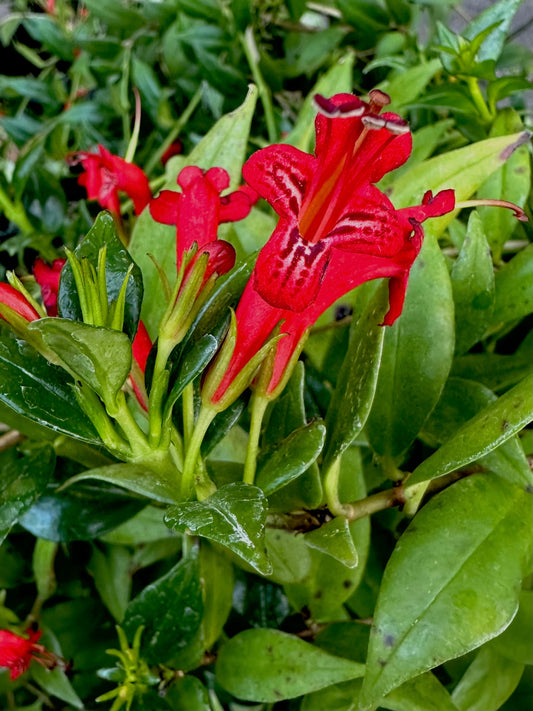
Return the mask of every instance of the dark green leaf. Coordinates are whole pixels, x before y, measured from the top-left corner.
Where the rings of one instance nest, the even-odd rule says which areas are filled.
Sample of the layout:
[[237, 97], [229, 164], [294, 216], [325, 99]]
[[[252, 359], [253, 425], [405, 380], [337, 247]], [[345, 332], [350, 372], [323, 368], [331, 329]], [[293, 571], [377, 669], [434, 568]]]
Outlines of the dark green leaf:
[[142, 639], [143, 655], [150, 664], [171, 662], [179, 657], [186, 662], [194, 663], [194, 654], [188, 659], [188, 652], [195, 652], [203, 613], [202, 595], [197, 556], [181, 559], [165, 576], [146, 586], [138, 596], [131, 601], [127, 608], [122, 627], [131, 640], [139, 626], [145, 626]]
[[208, 542], [201, 541], [199, 563], [203, 590], [204, 612], [202, 622], [202, 635], [206, 649], [210, 649], [218, 639], [226, 622], [231, 610], [234, 586], [234, 576], [232, 563]]
[[[126, 290], [124, 321], [124, 330], [132, 339], [136, 333], [143, 299], [143, 288], [141, 271], [133, 261], [129, 253], [117, 237], [113, 218], [108, 212], [103, 212], [98, 215], [94, 224], [78, 247], [73, 252], [79, 260], [86, 258], [96, 268], [100, 249], [106, 247], [106, 281], [109, 303], [115, 303], [128, 271], [132, 267]], [[58, 311], [63, 318], [81, 321], [82, 315], [73, 273], [68, 262], [62, 270], [58, 298]]]
[[496, 274], [495, 283], [495, 303], [491, 321], [491, 325], [494, 329], [510, 321], [523, 318], [533, 311], [533, 292], [531, 288], [531, 274], [533, 270], [533, 245], [529, 245], [514, 257]]
[[526, 425], [533, 420], [533, 399], [531, 393], [533, 385], [533, 375], [530, 374], [512, 389], [476, 414], [456, 431], [437, 451], [418, 466], [409, 479], [409, 483], [413, 484], [435, 478], [457, 469], [490, 453], [509, 439]]
[[16, 413], [56, 432], [69, 435], [83, 441], [96, 445], [102, 444], [92, 425], [80, 408], [75, 397], [70, 379], [61, 368], [50, 364], [24, 341], [18, 340], [5, 330], [0, 336], [0, 401], [10, 408]]
[[364, 665], [343, 658], [332, 656], [316, 647], [297, 638], [279, 631], [270, 629], [258, 629], [245, 631], [235, 636], [220, 649], [216, 665], [216, 679], [221, 686], [239, 698], [251, 701], [272, 703], [291, 698], [337, 683], [362, 676], [364, 672]]
[[510, 622], [516, 612], [521, 581], [531, 554], [531, 495], [495, 475], [483, 474], [461, 480], [436, 496], [419, 512], [398, 543], [387, 565], [377, 603], [368, 654], [367, 671], [364, 683], [364, 703], [371, 706], [400, 684], [446, 661], [464, 654], [500, 633]]
[[267, 509], [267, 501], [263, 493], [259, 488], [239, 482], [224, 486], [204, 501], [183, 503], [169, 508], [165, 516], [165, 522], [171, 529], [195, 534], [225, 546], [262, 574], [268, 574], [271, 570], [271, 565], [266, 556], [264, 545], [264, 534]]
[[27, 455], [21, 456], [13, 449], [0, 453], [0, 465], [2, 473], [0, 480], [0, 544], [4, 541], [11, 528], [18, 520], [34, 503], [45, 490], [48, 482], [54, 470], [55, 456], [53, 448], [49, 445], [44, 445], [30, 451]]
[[207, 333], [199, 339], [184, 355], [180, 360], [178, 368], [178, 373], [165, 402], [165, 410], [169, 411], [183, 392], [186, 386], [190, 384], [206, 367], [214, 355], [218, 347], [219, 343], [215, 337]]
[[165, 700], [173, 711], [183, 711], [185, 708], [188, 711], [211, 711], [211, 706], [209, 702], [209, 694], [207, 689], [198, 678], [189, 675], [174, 681], [165, 695]]

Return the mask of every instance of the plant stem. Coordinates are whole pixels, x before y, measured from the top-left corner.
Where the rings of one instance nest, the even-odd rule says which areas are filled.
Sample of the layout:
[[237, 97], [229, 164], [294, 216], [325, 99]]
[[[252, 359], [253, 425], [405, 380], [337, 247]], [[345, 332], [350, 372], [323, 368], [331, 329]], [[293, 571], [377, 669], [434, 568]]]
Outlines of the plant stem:
[[192, 382], [183, 389], [182, 398], [183, 428], [183, 435], [185, 447], [188, 448], [194, 427], [194, 387]]
[[474, 77], [467, 77], [467, 83], [473, 100], [483, 120], [489, 124], [493, 118], [489, 110], [479, 87], [478, 80]]
[[186, 454], [182, 478], [181, 493], [184, 499], [188, 498], [193, 487], [197, 463], [203, 439], [208, 428], [217, 413], [214, 409], [202, 405], [199, 413], [197, 421], [191, 436]]
[[249, 484], [254, 483], [257, 460], [257, 456], [259, 449], [259, 441], [264, 414], [269, 403], [269, 399], [263, 396], [256, 391], [252, 394], [251, 409], [251, 421], [244, 468], [243, 478], [243, 482]]
[[343, 517], [350, 518], [352, 514], [352, 506], [348, 504], [341, 504], [338, 491], [339, 485], [341, 457], [339, 455], [333, 462], [326, 473], [324, 480], [324, 487], [326, 495], [328, 507], [332, 514]]
[[263, 78], [259, 68], [259, 55], [253, 34], [253, 27], [248, 27], [244, 34], [239, 33], [239, 38], [255, 83], [257, 86], [260, 99], [264, 110], [268, 136], [270, 143], [275, 143], [278, 139], [277, 131], [272, 104], [270, 91]]

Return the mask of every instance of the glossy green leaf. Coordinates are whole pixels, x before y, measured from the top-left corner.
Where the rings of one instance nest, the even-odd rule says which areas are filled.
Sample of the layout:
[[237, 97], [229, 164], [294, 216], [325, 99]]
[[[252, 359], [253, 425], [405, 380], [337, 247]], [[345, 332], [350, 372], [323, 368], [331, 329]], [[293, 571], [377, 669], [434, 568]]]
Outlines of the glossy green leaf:
[[[479, 383], [472, 381], [451, 377], [446, 384], [442, 397], [424, 428], [424, 438], [430, 440], [431, 445], [440, 445], [453, 437], [459, 428], [486, 406], [496, 401], [497, 397], [489, 390]], [[479, 461], [482, 466], [506, 478], [513, 483], [526, 487], [533, 484], [533, 474], [517, 436], [514, 436], [483, 457]]]
[[495, 297], [494, 288], [494, 274], [490, 249], [484, 231], [481, 219], [476, 212], [472, 212], [469, 219], [467, 233], [462, 245], [459, 255], [452, 268], [451, 275], [455, 312], [455, 328], [456, 334], [455, 351], [459, 354], [465, 353], [483, 336], [491, 320]]
[[337, 380], [337, 384], [326, 415], [327, 441], [322, 470], [327, 471], [329, 467], [346, 449], [363, 428], [371, 408], [376, 388], [385, 332], [385, 328], [381, 325], [388, 309], [388, 283], [384, 280], [357, 318], [352, 321], [348, 347]]
[[199, 554], [200, 574], [203, 589], [204, 611], [202, 622], [202, 630], [205, 647], [209, 650], [218, 639], [230, 613], [232, 606], [234, 583], [233, 565], [225, 556], [221, 556], [218, 550], [207, 542], [202, 541]]
[[267, 453], [258, 470], [256, 485], [263, 490], [266, 496], [269, 496], [299, 477], [316, 461], [324, 445], [326, 430], [323, 424], [315, 421], [310, 424], [296, 430], [278, 444], [274, 450]]
[[283, 585], [302, 582], [310, 574], [312, 562], [311, 552], [304, 542], [303, 537], [291, 531], [267, 527], [265, 534], [265, 540], [268, 557], [272, 564], [272, 571], [269, 576], [269, 580]]
[[[126, 290], [124, 317], [124, 330], [132, 340], [137, 330], [143, 298], [143, 285], [141, 271], [132, 259], [130, 253], [118, 239], [113, 218], [108, 212], [100, 212], [94, 224], [83, 240], [73, 252], [79, 260], [86, 259], [96, 268], [100, 250], [106, 247], [106, 282], [109, 305], [116, 301], [128, 271], [131, 267]], [[68, 261], [62, 269], [58, 297], [58, 309], [61, 316], [66, 319], [82, 321], [82, 314], [73, 273]]]
[[393, 459], [399, 459], [411, 444], [439, 399], [451, 366], [454, 344], [454, 317], [452, 295], [449, 273], [435, 238], [427, 234], [421, 251], [411, 271], [404, 308], [401, 316], [386, 332], [376, 392], [372, 408], [367, 421], [366, 430], [371, 445], [378, 455]]
[[[510, 201], [521, 207], [525, 207], [527, 197], [531, 189], [531, 168], [530, 153], [527, 145], [523, 145], [512, 154], [504, 165], [492, 174], [480, 187], [478, 191], [478, 198]], [[518, 223], [512, 211], [495, 207], [480, 207], [479, 212], [487, 239], [491, 249], [494, 261], [498, 263], [501, 257], [503, 245], [510, 237], [516, 228]], [[491, 131], [492, 136], [504, 135], [521, 130], [523, 126], [519, 116], [511, 108], [503, 108], [497, 115]]]
[[348, 522], [345, 518], [339, 518], [337, 517], [318, 528], [303, 535], [305, 543], [310, 547], [330, 556], [344, 565], [348, 568], [355, 568], [358, 563], [358, 557]]
[[514, 387], [492, 403], [486, 406], [463, 425], [432, 455], [422, 462], [415, 470], [409, 480], [410, 485], [441, 476], [457, 469], [491, 452], [519, 431], [533, 419], [533, 399], [532, 395], [533, 375], [529, 374]]
[[107, 491], [86, 486], [77, 488], [75, 493], [45, 493], [21, 518], [19, 523], [34, 536], [57, 542], [68, 542], [78, 540], [91, 540], [105, 534], [136, 514], [143, 507], [143, 503], [112, 491]]
[[115, 405], [117, 395], [127, 378], [131, 369], [132, 353], [130, 340], [126, 334], [111, 329], [92, 326], [75, 321], [55, 317], [40, 319], [29, 324], [28, 331], [40, 334], [46, 346], [58, 356], [73, 376], [86, 383], [100, 395], [109, 409]]
[[54, 470], [55, 460], [55, 454], [53, 448], [49, 445], [43, 445], [32, 450], [29, 454], [21, 455], [14, 449], [9, 449], [0, 454], [0, 465], [2, 473], [0, 480], [0, 544], [4, 541], [11, 528], [19, 519], [35, 502], [44, 491]]
[[519, 603], [519, 608], [517, 614], [507, 629], [500, 635], [490, 642], [490, 647], [504, 657], [521, 665], [533, 666], [533, 648], [531, 637], [531, 631], [533, 628], [533, 592], [530, 590], [524, 590], [520, 592]]
[[524, 670], [523, 664], [516, 663], [498, 654], [489, 644], [480, 650], [452, 692], [452, 698], [457, 708], [461, 711], [498, 711], [502, 705], [511, 695], [517, 686]]
[[198, 375], [204, 371], [216, 352], [219, 344], [218, 340], [210, 334], [206, 334], [200, 338], [184, 356], [180, 360], [179, 364], [176, 370], [178, 371], [170, 392], [167, 397], [165, 403], [165, 412], [169, 411], [181, 395], [186, 386], [190, 384]]
[[62, 368], [48, 363], [45, 359], [26, 343], [3, 330], [0, 339], [0, 401], [18, 415], [53, 431], [72, 436], [79, 440], [98, 445], [101, 441], [91, 423], [79, 407], [72, 388], [72, 381]]
[[131, 640], [139, 626], [145, 626], [142, 639], [143, 655], [148, 662], [154, 664], [170, 662], [179, 656], [186, 658], [188, 646], [193, 643], [200, 629], [203, 611], [203, 606], [198, 561], [196, 555], [181, 560], [164, 576], [147, 585], [128, 605], [122, 626]]
[[176, 503], [179, 499], [179, 482], [170, 480], [166, 473], [160, 469], [157, 474], [141, 465], [126, 463], [119, 463], [90, 469], [72, 477], [62, 487], [71, 486], [81, 481], [96, 480], [124, 488], [136, 494], [164, 503]]
[[[143, 318], [151, 328], [156, 329], [166, 305], [163, 291], [158, 273], [149, 255], [153, 257], [163, 268], [172, 284], [176, 279], [176, 227], [158, 223], [153, 220], [148, 209], [144, 210], [137, 220], [132, 235], [129, 247], [130, 253], [142, 271], [146, 294], [143, 305]], [[245, 159], [249, 131], [258, 91], [253, 88], [242, 106], [220, 119], [217, 123], [189, 155], [185, 164], [181, 161], [179, 165], [180, 169], [188, 165], [196, 165], [206, 170], [215, 166], [223, 167], [230, 175], [232, 189], [236, 188], [241, 179], [241, 169]], [[172, 173], [164, 189], [176, 190], [177, 171], [172, 170], [172, 159], [167, 165], [167, 174]], [[155, 331], [150, 335], [155, 336]]]
[[460, 480], [433, 498], [417, 515], [399, 541], [387, 565], [378, 597], [369, 647], [364, 687], [364, 708], [370, 707], [403, 682], [479, 646], [502, 631], [511, 621], [517, 610], [520, 585], [531, 554], [531, 495], [495, 475], [483, 474]]
[[[431, 189], [434, 193], [444, 189], [451, 188], [455, 190], [456, 201], [468, 200], [493, 172], [497, 170], [509, 159], [513, 152], [528, 140], [527, 133], [517, 133], [512, 135], [487, 139], [434, 157], [420, 163], [401, 175], [391, 188], [390, 198], [397, 208], [419, 203], [426, 190]], [[430, 229], [432, 234], [438, 237], [454, 217], [454, 212], [442, 217], [433, 219], [424, 226], [426, 232]]]
[[178, 678], [170, 687], [165, 695], [165, 700], [173, 711], [183, 711], [185, 708], [188, 711], [211, 711], [212, 708], [209, 701], [209, 694], [207, 689], [198, 678], [188, 675], [182, 678]]
[[216, 681], [227, 691], [242, 699], [259, 702], [275, 702], [291, 698], [337, 683], [362, 676], [364, 672], [364, 665], [328, 654], [318, 648], [295, 637], [270, 628], [243, 631], [224, 644], [219, 653], [216, 665]]
[[514, 355], [507, 355], [488, 353], [466, 355], [455, 359], [451, 372], [454, 376], [477, 381], [494, 391], [504, 390], [516, 384], [531, 371], [531, 353], [530, 344], [525, 343], [525, 348], [520, 348]]
[[497, 272], [495, 280], [495, 303], [491, 321], [491, 327], [496, 328], [508, 322], [520, 319], [530, 314], [533, 310], [533, 293], [531, 289], [531, 274], [533, 270], [533, 245], [529, 245], [515, 256]]
[[262, 574], [268, 574], [271, 570], [271, 565], [266, 556], [264, 545], [264, 534], [267, 509], [267, 501], [262, 491], [257, 487], [238, 482], [224, 486], [204, 501], [186, 502], [169, 508], [165, 515], [165, 522], [173, 530], [195, 534], [225, 546]]

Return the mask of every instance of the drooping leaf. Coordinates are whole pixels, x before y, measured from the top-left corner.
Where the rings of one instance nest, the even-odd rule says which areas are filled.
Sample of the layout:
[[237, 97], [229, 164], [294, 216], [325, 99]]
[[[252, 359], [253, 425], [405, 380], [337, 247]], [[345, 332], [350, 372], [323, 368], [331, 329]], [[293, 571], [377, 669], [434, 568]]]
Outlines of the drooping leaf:
[[451, 275], [453, 294], [455, 306], [455, 328], [456, 334], [455, 351], [459, 354], [465, 353], [483, 336], [491, 319], [495, 299], [494, 288], [494, 274], [490, 249], [485, 236], [481, 219], [476, 212], [472, 212], [469, 219], [467, 233], [460, 251], [459, 255], [452, 268]]
[[62, 368], [49, 363], [38, 353], [26, 343], [4, 330], [0, 337], [0, 401], [18, 415], [49, 429], [95, 445], [102, 444], [92, 424], [80, 408], [74, 394], [71, 379]]
[[308, 643], [288, 634], [273, 629], [256, 629], [243, 631], [224, 644], [219, 653], [216, 665], [216, 680], [223, 688], [241, 699], [258, 702], [274, 702], [295, 697], [337, 683], [362, 676], [364, 672], [364, 665], [347, 659], [333, 656]]
[[411, 271], [403, 313], [393, 326], [387, 329], [374, 402], [367, 421], [366, 430], [371, 445], [378, 455], [395, 460], [400, 458], [413, 441], [439, 399], [451, 366], [454, 344], [454, 317], [452, 295], [449, 273], [435, 238], [427, 234], [421, 251]]
[[267, 501], [262, 491], [257, 487], [238, 482], [221, 487], [205, 501], [187, 502], [169, 508], [165, 515], [165, 522], [173, 530], [192, 533], [225, 546], [262, 574], [268, 574], [271, 570], [271, 565], [266, 555], [264, 545], [264, 536], [267, 507]]
[[358, 557], [348, 522], [345, 518], [337, 517], [318, 528], [303, 535], [305, 543], [310, 547], [330, 556], [344, 565], [348, 568], [355, 568], [358, 563]]
[[[96, 268], [100, 250], [106, 247], [106, 282], [109, 304], [116, 301], [129, 269], [131, 269], [126, 288], [124, 319], [124, 330], [132, 340], [137, 330], [143, 298], [143, 284], [141, 271], [117, 236], [113, 218], [108, 212], [100, 212], [95, 222], [83, 240], [73, 252], [78, 260], [86, 259]], [[61, 316], [66, 319], [82, 321], [82, 314], [73, 273], [68, 261], [62, 269], [58, 297], [58, 309]]]
[[2, 473], [0, 480], [0, 544], [4, 541], [11, 528], [19, 519], [35, 502], [45, 490], [48, 482], [54, 470], [55, 458], [54, 449], [49, 445], [42, 445], [32, 450], [28, 455], [20, 456], [15, 449], [10, 449], [0, 454], [0, 465]]
[[438, 477], [461, 467], [491, 452], [518, 432], [533, 419], [533, 398], [531, 394], [533, 383], [533, 375], [529, 374], [513, 388], [483, 409], [460, 427], [452, 437], [448, 440], [432, 455], [423, 461], [415, 470], [410, 478], [408, 483], [413, 484]]
[[417, 515], [401, 538], [388, 562], [378, 598], [368, 653], [367, 670], [363, 688], [365, 707], [377, 703], [394, 688], [406, 681], [448, 660], [462, 655], [500, 633], [511, 621], [517, 609], [521, 581], [531, 555], [531, 495], [495, 475], [483, 474], [461, 480], [434, 497]]

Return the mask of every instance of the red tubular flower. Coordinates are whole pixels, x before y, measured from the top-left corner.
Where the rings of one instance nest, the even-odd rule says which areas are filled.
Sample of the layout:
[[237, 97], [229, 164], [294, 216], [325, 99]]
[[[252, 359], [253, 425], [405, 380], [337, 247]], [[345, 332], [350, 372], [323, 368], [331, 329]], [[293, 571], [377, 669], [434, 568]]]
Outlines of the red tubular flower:
[[133, 200], [135, 212], [138, 216], [151, 200], [151, 193], [148, 180], [144, 172], [138, 167], [111, 153], [101, 145], [98, 146], [99, 153], [79, 152], [72, 158], [72, 163], [80, 162], [85, 171], [78, 179], [78, 183], [86, 188], [89, 200], [98, 200], [100, 205], [116, 215], [120, 215], [120, 207], [118, 195], [119, 190], [125, 193]]
[[224, 196], [219, 196], [229, 185], [229, 175], [224, 169], [216, 167], [204, 172], [197, 166], [188, 166], [181, 171], [177, 179], [178, 185], [183, 189], [180, 193], [164, 189], [150, 204], [150, 211], [155, 221], [165, 224], [175, 225], [177, 229], [176, 245], [178, 270], [181, 264], [183, 254], [191, 248], [195, 241], [198, 246], [197, 256], [207, 252], [210, 256], [207, 271], [211, 274], [215, 271], [219, 274], [225, 273], [233, 267], [235, 260], [234, 248], [227, 242], [217, 239], [218, 224], [242, 219], [248, 215], [256, 198], [252, 191], [240, 189]]
[[28, 321], [33, 321], [40, 318], [40, 316], [34, 308], [27, 300], [23, 294], [9, 284], [4, 283], [0, 283], [0, 304], [4, 304]]
[[40, 639], [43, 632], [27, 629], [28, 638], [21, 637], [7, 630], [0, 630], [0, 667], [5, 667], [10, 669], [10, 679], [14, 680], [25, 672], [29, 667], [31, 660], [33, 659], [48, 669], [54, 668], [61, 660], [57, 655], [47, 650], [43, 645], [35, 643]]
[[144, 410], [148, 410], [148, 404], [144, 381], [144, 376], [147, 360], [152, 347], [152, 342], [145, 326], [142, 320], [140, 320], [137, 331], [132, 344], [132, 348], [134, 363], [130, 375], [132, 385], [138, 401]]
[[388, 172], [404, 163], [411, 152], [412, 143], [408, 125], [394, 113], [378, 113], [390, 101], [382, 91], [372, 91], [368, 104], [349, 94], [340, 94], [328, 99], [316, 97], [319, 111], [316, 121], [316, 146], [314, 157], [288, 145], [272, 145], [253, 154], [242, 169], [248, 184], [270, 203], [279, 215], [279, 221], [270, 239], [260, 253], [254, 271], [237, 308], [237, 342], [231, 362], [213, 398], [215, 402], [220, 399], [235, 376], [263, 344], [276, 324], [282, 321], [280, 332], [286, 334], [278, 343], [269, 393], [276, 388], [301, 337], [323, 311], [344, 294], [366, 281], [381, 277], [390, 277], [389, 309], [383, 324], [391, 325], [401, 313], [409, 271], [420, 249], [423, 238], [421, 223], [426, 219], [444, 214], [454, 209], [455, 202], [453, 190], [445, 190], [434, 197], [429, 191], [419, 206], [396, 210], [388, 198], [374, 185]]
[[48, 315], [51, 316], [57, 316], [57, 302], [61, 270], [66, 262], [65, 259], [55, 259], [50, 267], [44, 260], [38, 257], [33, 266], [33, 270], [34, 276], [41, 289], [42, 299]]

